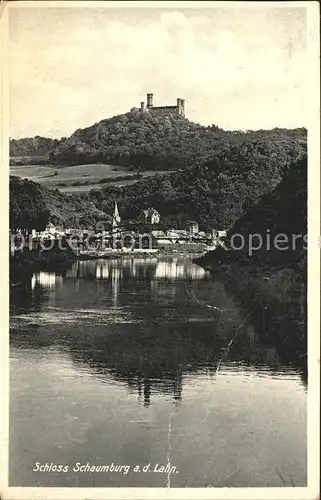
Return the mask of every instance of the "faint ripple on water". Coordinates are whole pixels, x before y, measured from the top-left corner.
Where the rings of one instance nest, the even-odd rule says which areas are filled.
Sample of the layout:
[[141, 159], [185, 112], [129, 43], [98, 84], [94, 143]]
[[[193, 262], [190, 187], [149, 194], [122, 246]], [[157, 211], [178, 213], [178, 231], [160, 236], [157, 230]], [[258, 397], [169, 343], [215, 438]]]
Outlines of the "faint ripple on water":
[[119, 323], [140, 323], [141, 320], [133, 318], [129, 311], [124, 308], [92, 309], [75, 309], [71, 310], [54, 308], [50, 311], [45, 311], [35, 312], [32, 314], [26, 314], [12, 315], [10, 319], [10, 326], [13, 328], [22, 324], [26, 325], [30, 324], [42, 326], [48, 324], [61, 324], [88, 323], [92, 324]]
[[[52, 307], [45, 311], [39, 311], [31, 313], [13, 314], [10, 317], [10, 327], [15, 328], [22, 325], [35, 325], [40, 326], [54, 324], [66, 325], [69, 324], [89, 324], [93, 325], [106, 324], [139, 324], [144, 322], [144, 320], [133, 316], [129, 308], [125, 307], [112, 307], [104, 309], [69, 309]], [[167, 314], [165, 318], [163, 314], [161, 317], [163, 322], [170, 323], [175, 323], [179, 320], [180, 323], [184, 323], [213, 322], [213, 316], [206, 317], [206, 316], [193, 317], [183, 316], [178, 318]], [[159, 318], [154, 318], [155, 322]]]

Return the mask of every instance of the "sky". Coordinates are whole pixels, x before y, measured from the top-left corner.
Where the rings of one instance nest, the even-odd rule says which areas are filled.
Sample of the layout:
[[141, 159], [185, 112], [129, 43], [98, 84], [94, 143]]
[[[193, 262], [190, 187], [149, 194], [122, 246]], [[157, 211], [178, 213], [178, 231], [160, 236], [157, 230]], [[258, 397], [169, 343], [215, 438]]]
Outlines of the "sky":
[[306, 30], [306, 8], [238, 8], [136, 8], [74, 8], [70, 7], [9, 8], [10, 112], [10, 134], [12, 138], [31, 137], [35, 135], [58, 138], [71, 135], [75, 130], [128, 111], [146, 98], [146, 93], [154, 92], [154, 106], [176, 104], [177, 97], [185, 98], [186, 116], [192, 121], [206, 125], [214, 124], [225, 129], [267, 129], [275, 127], [295, 128], [307, 125], [306, 87], [307, 83]]

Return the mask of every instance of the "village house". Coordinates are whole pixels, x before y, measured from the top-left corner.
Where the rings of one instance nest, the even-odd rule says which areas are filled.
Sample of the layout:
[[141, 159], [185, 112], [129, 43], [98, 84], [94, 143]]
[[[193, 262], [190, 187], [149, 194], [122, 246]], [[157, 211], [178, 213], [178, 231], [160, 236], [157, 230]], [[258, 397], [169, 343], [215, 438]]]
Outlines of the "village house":
[[189, 221], [187, 224], [187, 229], [190, 233], [194, 234], [198, 233], [199, 229], [199, 224], [195, 221]]
[[[49, 222], [45, 228], [45, 230], [40, 232], [39, 234], [40, 238], [46, 239], [47, 238], [55, 238], [64, 235], [64, 232], [61, 227], [59, 227], [55, 226], [52, 222]], [[35, 237], [37, 237], [39, 233], [35, 233]]]
[[155, 209], [150, 207], [149, 209], [143, 211], [143, 213], [145, 217], [145, 222], [152, 224], [158, 224], [160, 221], [160, 213], [156, 210]]

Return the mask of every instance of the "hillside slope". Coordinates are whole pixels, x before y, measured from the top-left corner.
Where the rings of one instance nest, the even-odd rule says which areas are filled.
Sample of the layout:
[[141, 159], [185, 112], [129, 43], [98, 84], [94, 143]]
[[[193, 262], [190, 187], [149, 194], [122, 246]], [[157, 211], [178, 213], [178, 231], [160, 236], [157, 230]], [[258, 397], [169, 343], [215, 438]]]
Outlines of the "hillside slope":
[[10, 228], [37, 229], [42, 230], [49, 220], [55, 224], [62, 224], [68, 227], [88, 227], [101, 220], [106, 220], [106, 214], [95, 207], [92, 201], [76, 196], [68, 196], [61, 193], [57, 190], [50, 190], [39, 184], [10, 175]]
[[108, 186], [100, 191], [92, 190], [89, 195], [95, 205], [107, 213], [111, 213], [115, 199], [117, 200], [121, 215], [125, 219], [136, 218], [147, 206], [152, 206], [160, 212], [162, 224], [179, 227], [191, 219], [196, 220], [204, 225], [219, 229], [228, 229], [235, 223], [237, 219], [256, 203], [261, 195], [270, 191], [280, 182], [291, 164], [303, 157], [305, 153], [304, 148], [295, 140], [282, 139], [282, 136], [278, 141], [261, 139], [253, 140], [245, 139], [233, 145], [227, 145], [223, 147], [218, 157], [201, 165], [197, 164], [170, 174], [156, 175], [152, 178], [139, 181], [132, 186], [116, 187]]
[[87, 128], [77, 130], [68, 139], [61, 141], [51, 154], [51, 159], [58, 163], [77, 164], [87, 162], [102, 162], [123, 165], [130, 165], [141, 168], [158, 169], [158, 168], [167, 169], [177, 168], [192, 164], [197, 160], [205, 160], [212, 151], [216, 150], [217, 143], [225, 133], [217, 127], [203, 127], [179, 116], [163, 118], [135, 109], [125, 114], [116, 116], [102, 121]]
[[[209, 267], [224, 263], [279, 264], [298, 264], [303, 270], [307, 261], [306, 242], [303, 238], [307, 231], [307, 158], [303, 157], [299, 162], [292, 164], [288, 172], [272, 192], [263, 195], [257, 204], [249, 209], [246, 214], [239, 218], [227, 234], [225, 245], [229, 250], [220, 247], [202, 257], [198, 263]], [[261, 240], [261, 248], [251, 252], [250, 247], [252, 238], [252, 247], [259, 246], [259, 237], [250, 235], [260, 234]], [[245, 243], [244, 248], [237, 250], [232, 248], [241, 246], [241, 238], [232, 235], [243, 235]], [[277, 235], [284, 235], [278, 237], [276, 245], [274, 242]]]

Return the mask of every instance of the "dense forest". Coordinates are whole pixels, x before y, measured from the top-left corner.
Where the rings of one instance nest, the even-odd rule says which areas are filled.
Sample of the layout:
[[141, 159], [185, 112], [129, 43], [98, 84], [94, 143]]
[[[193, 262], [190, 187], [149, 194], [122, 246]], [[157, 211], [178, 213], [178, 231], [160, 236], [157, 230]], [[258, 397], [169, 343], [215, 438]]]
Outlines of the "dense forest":
[[214, 125], [206, 127], [192, 122], [186, 118], [175, 116], [163, 118], [134, 108], [130, 112], [103, 120], [89, 127], [77, 130], [68, 138], [63, 138], [59, 141], [41, 138], [12, 140], [10, 146], [11, 155], [31, 155], [48, 153], [48, 160], [55, 165], [73, 165], [91, 163], [104, 163], [128, 166], [138, 170], [151, 169], [174, 170], [203, 163], [219, 156], [223, 156], [229, 148], [234, 146], [239, 147], [239, 143], [245, 141], [252, 141], [269, 140], [276, 144], [280, 141], [306, 143], [306, 130], [302, 128], [293, 130], [280, 129], [252, 131], [247, 132], [237, 131], [225, 131]]
[[[262, 195], [257, 203], [238, 219], [228, 233], [225, 242], [227, 250], [221, 247], [209, 253], [199, 261], [203, 265], [212, 265], [226, 263], [248, 263], [261, 265], [282, 263], [297, 266], [301, 269], [305, 269], [307, 256], [306, 247], [306, 242], [303, 237], [307, 234], [307, 158], [303, 157], [299, 162], [293, 164], [282, 180], [272, 192]], [[242, 249], [236, 250], [235, 247], [241, 246], [240, 238], [236, 239], [235, 235], [243, 235], [246, 243]], [[260, 249], [250, 251], [250, 234], [252, 239], [252, 246], [257, 247], [261, 245]], [[274, 243], [276, 235], [283, 235], [275, 244]], [[257, 233], [263, 239], [259, 243], [259, 237], [254, 237]]]
[[49, 151], [53, 150], [58, 144], [60, 140], [36, 136], [32, 138], [25, 138], [16, 140], [11, 138], [10, 142], [10, 146], [9, 151], [10, 157], [33, 156], [41, 156], [48, 155]]
[[225, 147], [215, 159], [164, 175], [156, 175], [151, 178], [139, 180], [136, 184], [120, 187], [106, 186], [99, 190], [92, 190], [87, 194], [81, 194], [70, 196], [64, 195], [56, 190], [52, 191], [30, 181], [23, 181], [12, 176], [10, 184], [10, 210], [12, 227], [30, 226], [32, 220], [37, 226], [48, 211], [52, 222], [67, 223], [79, 226], [93, 225], [99, 218], [105, 218], [112, 213], [115, 201], [117, 200], [122, 219], [126, 221], [136, 221], [145, 209], [151, 206], [158, 210], [162, 216], [159, 228], [183, 227], [188, 220], [196, 220], [205, 228], [228, 229], [259, 200], [260, 196], [273, 190], [294, 163], [305, 157], [305, 148], [297, 141], [280, 139], [276, 141], [259, 139], [255, 141], [243, 140], [231, 147]]
[[225, 146], [215, 159], [164, 175], [156, 175], [151, 178], [141, 180], [130, 186], [118, 187], [107, 186], [100, 190], [93, 190], [86, 196], [100, 209], [107, 213], [112, 213], [114, 201], [117, 200], [121, 215], [124, 219], [132, 219], [138, 217], [143, 210], [151, 206], [158, 210], [161, 215], [161, 227], [181, 227], [190, 219], [199, 221], [202, 225], [218, 229], [228, 229], [235, 223], [237, 219], [256, 203], [261, 195], [274, 189], [281, 180], [292, 164], [299, 160], [306, 154], [304, 146], [295, 140], [286, 140], [279, 137], [278, 141], [261, 139], [253, 140], [243, 140], [232, 146]]

